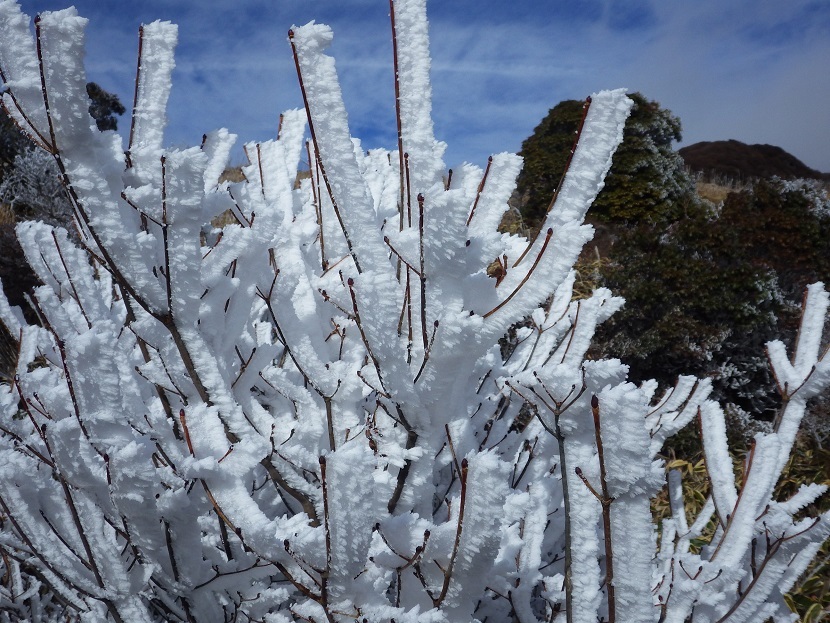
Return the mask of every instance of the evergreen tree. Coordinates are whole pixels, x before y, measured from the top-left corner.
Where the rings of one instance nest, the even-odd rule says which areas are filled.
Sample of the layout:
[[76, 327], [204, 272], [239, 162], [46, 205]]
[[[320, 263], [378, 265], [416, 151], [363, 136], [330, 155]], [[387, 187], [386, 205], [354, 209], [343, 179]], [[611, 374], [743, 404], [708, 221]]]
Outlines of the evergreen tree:
[[639, 223], [644, 221], [660, 227], [683, 216], [688, 203], [696, 201], [695, 184], [685, 170], [683, 159], [673, 150], [673, 142], [681, 140], [681, 126], [680, 119], [654, 101], [650, 101], [637, 92], [628, 96], [634, 101], [632, 113], [626, 125], [622, 146], [615, 155], [606, 184], [599, 196], [594, 217], [601, 220], [625, 223]]
[[6, 112], [4, 108], [0, 107], [0, 178], [4, 175], [6, 170], [13, 165], [15, 156], [22, 152], [31, 145], [31, 141], [18, 128]]
[[[603, 253], [593, 280], [626, 298], [626, 307], [600, 327], [595, 354], [620, 357], [630, 366], [632, 379], [642, 381], [653, 377], [667, 387], [684, 371], [713, 378], [717, 397], [754, 414], [772, 413], [780, 404], [771, 389], [774, 382], [762, 352], [764, 343], [782, 330], [792, 335], [803, 286], [830, 277], [827, 210], [823, 207], [821, 189], [789, 182], [762, 181], [740, 193], [732, 193], [719, 208], [700, 198], [681, 158], [671, 147], [681, 136], [681, 120], [658, 104], [635, 92], [633, 109], [604, 187], [597, 198], [588, 219], [599, 230], [594, 243]], [[556, 105], [522, 146], [526, 166], [518, 181], [523, 215], [532, 227], [545, 215], [550, 195], [560, 182], [580, 126], [583, 103], [571, 100]], [[587, 266], [593, 255], [583, 256], [583, 266]]]
[[713, 377], [718, 396], [744, 410], [757, 414], [772, 414], [780, 404], [771, 389], [774, 383], [761, 347], [776, 334], [794, 335], [804, 286], [813, 281], [830, 279], [830, 218], [821, 197], [810, 184], [761, 179], [751, 187], [729, 194], [720, 208], [686, 201], [683, 217], [660, 227], [646, 222], [617, 228], [611, 261], [603, 269], [604, 284], [625, 297], [628, 305], [601, 329], [602, 352], [619, 356], [632, 366], [632, 377], [655, 378], [668, 385], [683, 370]]
[[777, 318], [785, 309], [777, 290], [775, 273], [762, 266], [755, 266], [724, 244], [724, 227], [700, 210], [664, 229], [645, 224], [619, 229], [611, 260], [603, 269], [604, 284], [627, 299], [626, 307], [602, 328], [598, 342], [602, 353], [621, 357], [631, 368], [632, 379], [656, 378], [662, 385], [669, 385], [685, 370], [714, 379], [716, 393], [720, 399], [757, 414], [777, 408], [779, 404], [770, 391], [773, 385], [763, 353], [763, 344], [775, 335]]
[[533, 135], [523, 142], [520, 154], [524, 160], [523, 168], [517, 179], [517, 192], [520, 198], [521, 212], [525, 223], [532, 229], [538, 229], [547, 211], [552, 196], [561, 182], [583, 115], [584, 102], [573, 100], [566, 100], [556, 105], [535, 129]]
[[116, 115], [122, 115], [126, 110], [120, 101], [117, 95], [106, 91], [93, 81], [86, 84], [86, 90], [90, 100], [89, 113], [96, 122], [97, 127], [100, 131], [113, 130], [117, 130], [117, 119]]
[[773, 271], [777, 276], [778, 286], [787, 300], [800, 304], [803, 288], [809, 282], [830, 279], [830, 202], [826, 189], [821, 183], [808, 180], [788, 181], [774, 178], [767, 180], [763, 179], [740, 191], [728, 194], [720, 211], [717, 228], [723, 240], [722, 247], [733, 249], [733, 253], [741, 255], [753, 266]]

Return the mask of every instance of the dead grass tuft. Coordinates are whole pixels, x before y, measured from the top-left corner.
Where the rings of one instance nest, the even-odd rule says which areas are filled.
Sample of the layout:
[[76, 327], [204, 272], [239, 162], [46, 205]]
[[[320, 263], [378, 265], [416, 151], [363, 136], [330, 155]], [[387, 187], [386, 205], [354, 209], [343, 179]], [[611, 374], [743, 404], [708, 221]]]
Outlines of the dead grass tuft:
[[16, 222], [15, 213], [13, 209], [9, 205], [5, 204], [0, 204], [0, 227], [5, 226], [13, 226]]
[[727, 186], [722, 186], [717, 184], [705, 182], [698, 182], [696, 185], [698, 195], [702, 198], [707, 200], [715, 204], [721, 204], [734, 189]]

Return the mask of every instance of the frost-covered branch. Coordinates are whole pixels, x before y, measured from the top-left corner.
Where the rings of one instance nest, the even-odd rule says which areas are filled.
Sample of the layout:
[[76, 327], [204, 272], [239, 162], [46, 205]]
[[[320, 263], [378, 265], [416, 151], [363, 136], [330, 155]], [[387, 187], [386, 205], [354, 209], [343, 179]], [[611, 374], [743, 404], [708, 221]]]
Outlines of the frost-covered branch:
[[[810, 289], [799, 346], [791, 363], [776, 343], [769, 350], [786, 404], [776, 433], [758, 438], [741, 487], [733, 483], [720, 409], [708, 400], [709, 383], [684, 377], [658, 401], [654, 383], [634, 386], [619, 361], [591, 361], [586, 356], [595, 328], [623, 304], [606, 289], [573, 301], [573, 264], [592, 230], [582, 221], [610, 165], [632, 102], [619, 90], [593, 94], [565, 177], [537, 240], [497, 232], [522, 161], [513, 154], [495, 154], [484, 169], [466, 163], [445, 175], [444, 147], [433, 135], [425, 0], [392, 0], [398, 149], [365, 151], [350, 133], [333, 58], [326, 53], [333, 31], [317, 23], [292, 28], [289, 36], [303, 96], [303, 108], [283, 113], [277, 139], [247, 145], [243, 182], [218, 182], [236, 136], [219, 129], [190, 149], [165, 149], [163, 134], [176, 39], [176, 26], [160, 22], [142, 26], [131, 131], [126, 151], [115, 133], [98, 131], [89, 115], [83, 62], [84, 21], [73, 9], [40, 15], [33, 34], [15, 2], [0, 0], [0, 63], [7, 109], [51, 153], [71, 199], [80, 242], [43, 223], [21, 223], [17, 235], [42, 284], [31, 295], [40, 323], [30, 324], [0, 296], [0, 319], [20, 341], [15, 380], [0, 389], [0, 613], [6, 620], [167, 621], [396, 621], [406, 623], [490, 621], [701, 621], [788, 620], [780, 594], [795, 581], [827, 534], [827, 518], [794, 520], [793, 515], [823, 491], [807, 487], [789, 502], [772, 500], [772, 487], [788, 456], [806, 399], [824, 389], [828, 376], [817, 351], [828, 299], [820, 285]], [[714, 494], [699, 518], [687, 522], [677, 475], [669, 475], [673, 518], [663, 523], [659, 551], [649, 503], [665, 482], [658, 455], [664, 440], [700, 415]], [[697, 554], [690, 546], [711, 520], [720, 522], [710, 545]], [[224, 212], [236, 221], [219, 228], [211, 224]]]

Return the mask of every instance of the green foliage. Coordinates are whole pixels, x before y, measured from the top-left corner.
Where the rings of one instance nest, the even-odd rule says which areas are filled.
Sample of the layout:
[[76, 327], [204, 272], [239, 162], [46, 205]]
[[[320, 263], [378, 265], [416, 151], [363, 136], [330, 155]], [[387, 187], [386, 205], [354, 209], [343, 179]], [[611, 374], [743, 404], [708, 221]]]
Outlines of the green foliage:
[[683, 203], [695, 194], [693, 182], [684, 169], [683, 159], [673, 151], [673, 142], [681, 140], [681, 124], [678, 118], [655, 102], [648, 100], [638, 93], [630, 95], [635, 104], [625, 128], [623, 143], [613, 158], [611, 173], [606, 179], [606, 184], [594, 206], [594, 218], [614, 222], [648, 222], [657, 225], [683, 217]]
[[626, 298], [627, 304], [602, 330], [600, 338], [606, 352], [619, 356], [631, 366], [633, 376], [638, 379], [653, 378], [668, 386], [682, 373], [715, 377], [718, 396], [756, 413], [776, 408], [778, 402], [768, 397], [772, 382], [763, 357], [764, 343], [776, 334], [776, 316], [784, 313], [786, 307], [778, 294], [775, 274], [763, 265], [754, 265], [723, 239], [732, 235], [728, 225], [710, 217], [702, 204], [666, 228], [645, 223], [618, 230], [610, 264], [604, 273], [605, 285]]
[[[15, 220], [14, 215], [10, 207], [0, 204], [0, 247], [3, 251], [0, 255], [0, 279], [6, 273], [10, 272], [5, 265], [12, 256], [8, 251], [11, 245], [18, 245], [13, 230]], [[9, 333], [5, 326], [0, 323], [0, 361], [0, 382], [10, 380], [13, 376], [14, 362], [16, 358], [17, 348], [17, 342]], [[5, 279], [2, 284], [5, 286]]]
[[21, 132], [2, 107], [0, 107], [0, 177], [1, 179], [8, 167], [12, 167], [15, 156], [21, 153], [32, 145], [31, 141]]
[[788, 182], [775, 179], [757, 181], [753, 186], [740, 192], [730, 194], [725, 201], [716, 228], [724, 248], [731, 248], [752, 266], [774, 271], [778, 279], [778, 285], [790, 299], [799, 301], [805, 284], [818, 280], [825, 281], [830, 277], [830, 216], [823, 204], [827, 200], [820, 190], [807, 183]]
[[715, 377], [719, 397], [755, 414], [776, 409], [778, 400], [762, 388], [773, 387], [763, 354], [764, 343], [776, 335], [794, 333], [803, 289], [809, 282], [830, 279], [830, 215], [816, 208], [808, 188], [777, 180], [761, 181], [742, 191], [729, 194], [719, 210], [700, 202], [683, 205], [683, 218], [661, 226], [646, 222], [617, 228], [611, 261], [603, 274], [606, 285], [626, 298], [628, 305], [603, 328], [604, 349], [627, 360], [636, 379], [653, 377], [668, 385], [682, 371]]

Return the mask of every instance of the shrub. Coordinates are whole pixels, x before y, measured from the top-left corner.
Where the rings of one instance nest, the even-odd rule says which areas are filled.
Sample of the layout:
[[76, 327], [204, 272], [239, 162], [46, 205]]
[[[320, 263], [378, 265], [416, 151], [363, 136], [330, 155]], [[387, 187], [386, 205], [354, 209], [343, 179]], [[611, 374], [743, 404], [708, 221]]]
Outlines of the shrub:
[[[74, 204], [82, 246], [45, 223], [23, 223], [16, 230], [29, 261], [44, 284], [33, 293], [43, 326], [28, 325], [0, 296], [0, 318], [20, 340], [14, 383], [0, 387], [0, 541], [3, 569], [0, 606], [6, 619], [106, 621], [507, 621], [728, 621], [793, 620], [781, 598], [808, 564], [828, 533], [828, 517], [801, 519], [796, 513], [825, 489], [809, 485], [781, 503], [770, 496], [789, 454], [806, 401], [827, 385], [830, 365], [818, 356], [828, 297], [820, 284], [810, 287], [798, 349], [791, 364], [777, 341], [768, 346], [786, 404], [775, 432], [757, 437], [743, 483], [734, 483], [720, 407], [707, 399], [710, 384], [685, 377], [660, 400], [654, 383], [627, 384], [625, 367], [615, 360], [589, 361], [585, 357], [595, 327], [622, 304], [606, 289], [572, 302], [573, 264], [592, 229], [581, 223], [620, 141], [631, 102], [622, 91], [598, 92], [591, 100], [571, 167], [536, 239], [496, 232], [521, 163], [513, 154], [494, 155], [484, 171], [469, 164], [446, 174], [432, 130], [424, 0], [393, 1], [399, 143], [396, 151], [364, 151], [351, 139], [332, 59], [323, 52], [333, 37], [328, 27], [311, 23], [289, 33], [307, 109], [285, 112], [277, 140], [247, 145], [246, 181], [218, 183], [234, 138], [224, 129], [207, 135], [199, 148], [164, 150], [162, 133], [176, 31], [168, 22], [144, 25], [131, 139], [125, 154], [115, 134], [98, 132], [89, 116], [82, 59], [84, 22], [72, 9], [42, 15], [36, 23], [36, 44], [16, 3], [0, 2], [0, 63], [7, 88], [3, 103], [55, 158]], [[713, 494], [689, 523], [676, 471], [669, 475], [671, 518], [662, 522], [659, 549], [649, 501], [664, 485], [663, 465], [654, 459], [665, 439], [697, 416], [701, 421]], [[238, 222], [214, 229], [210, 219], [230, 209]], [[303, 152], [313, 173], [294, 185]], [[711, 522], [716, 526], [707, 547], [697, 542]], [[307, 119], [312, 140], [302, 141]]]

